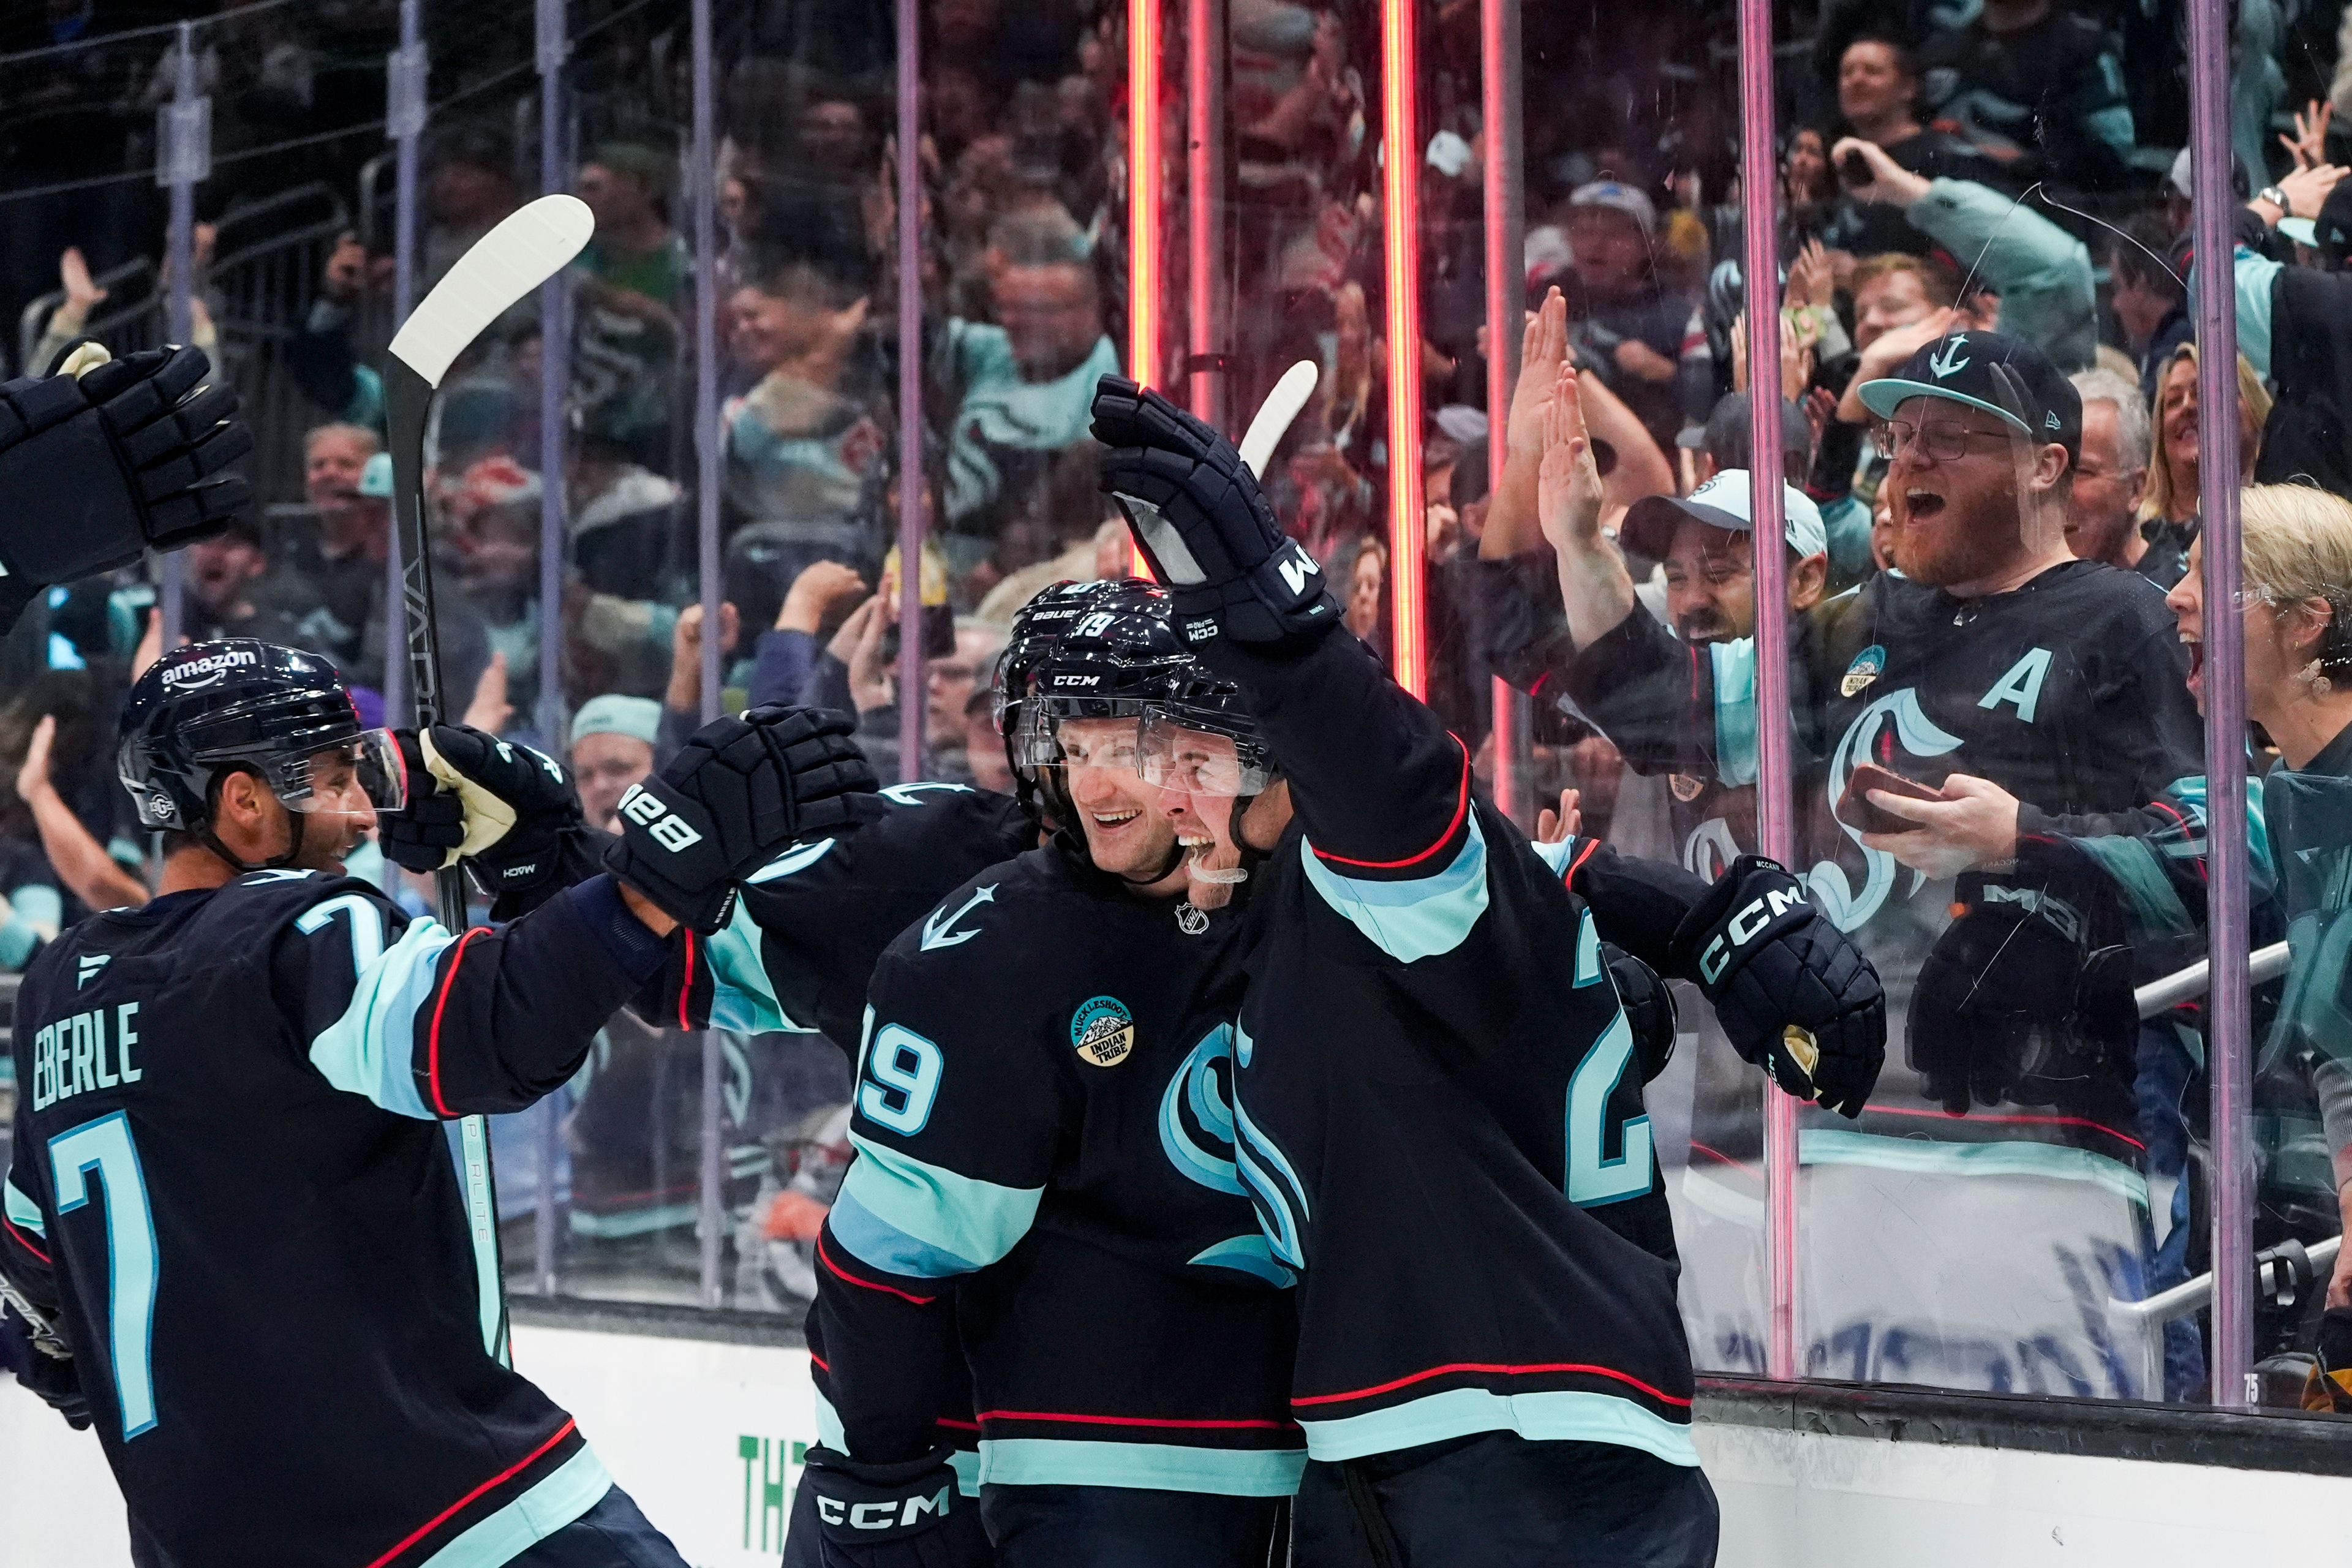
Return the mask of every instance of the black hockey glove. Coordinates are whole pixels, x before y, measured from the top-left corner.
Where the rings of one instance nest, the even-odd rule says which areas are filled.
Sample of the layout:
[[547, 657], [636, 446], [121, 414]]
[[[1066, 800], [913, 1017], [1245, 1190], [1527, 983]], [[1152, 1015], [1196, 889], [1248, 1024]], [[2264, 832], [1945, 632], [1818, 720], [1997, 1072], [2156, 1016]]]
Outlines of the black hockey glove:
[[1635, 1058], [1644, 1083], [1654, 1080], [1668, 1063], [1675, 1050], [1678, 1020], [1673, 994], [1667, 984], [1642, 960], [1605, 942], [1601, 944], [1601, 953], [1609, 971], [1633, 1037]]
[[975, 1500], [961, 1496], [945, 1448], [897, 1465], [860, 1464], [824, 1446], [811, 1447], [797, 1488], [783, 1561], [784, 1568], [987, 1568], [993, 1559]]
[[36, 1339], [31, 1325], [8, 1304], [0, 1304], [0, 1365], [14, 1371], [19, 1383], [58, 1412], [74, 1430], [85, 1430], [92, 1425], [92, 1410], [79, 1381], [77, 1363], [73, 1357], [50, 1354]]
[[1951, 1114], [2005, 1104], [2046, 1107], [2100, 1121], [2132, 1116], [2138, 1018], [2120, 910], [2098, 878], [2056, 876], [2029, 881], [1972, 874], [1962, 877], [1953, 891], [1956, 916], [1922, 961], [1908, 1016], [1906, 1051], [1911, 1066], [1925, 1078], [1927, 1094]]
[[1340, 608], [1312, 556], [1284, 534], [1257, 483], [1231, 441], [1160, 395], [1117, 375], [1104, 375], [1093, 401], [1093, 436], [1111, 449], [1104, 462], [1102, 488], [1118, 500], [1157, 578], [1170, 589], [1178, 626], [1188, 642], [1199, 643], [1222, 635], [1242, 644], [1274, 645], [1318, 636], [1340, 621]]
[[5, 631], [40, 589], [132, 563], [146, 550], [170, 551], [217, 531], [251, 500], [247, 480], [221, 471], [254, 446], [250, 429], [236, 418], [239, 400], [232, 387], [205, 384], [211, 364], [200, 349], [183, 347], [145, 351], [68, 374], [21, 378], [0, 384], [0, 631]]
[[847, 715], [817, 709], [766, 707], [714, 721], [697, 732], [658, 774], [632, 786], [619, 803], [623, 836], [606, 851], [605, 867], [675, 918], [705, 935], [720, 929], [732, 910], [735, 881], [765, 864], [797, 837], [844, 826], [856, 820], [852, 799], [877, 788], [871, 766], [855, 742], [855, 723]]
[[493, 898], [530, 889], [555, 871], [563, 837], [583, 820], [575, 789], [560, 763], [534, 750], [462, 725], [435, 725], [425, 736], [406, 729], [394, 731], [407, 773], [408, 804], [380, 817], [379, 839], [386, 858], [413, 871], [431, 872], [463, 861]]
[[1675, 973], [1696, 980], [1741, 1058], [1768, 1070], [1786, 1093], [1858, 1118], [1878, 1077], [1885, 1057], [1885, 1016], [1883, 990], [1871, 963], [1806, 899], [1802, 886], [1769, 858], [1740, 857], [1681, 922], [1670, 945]]

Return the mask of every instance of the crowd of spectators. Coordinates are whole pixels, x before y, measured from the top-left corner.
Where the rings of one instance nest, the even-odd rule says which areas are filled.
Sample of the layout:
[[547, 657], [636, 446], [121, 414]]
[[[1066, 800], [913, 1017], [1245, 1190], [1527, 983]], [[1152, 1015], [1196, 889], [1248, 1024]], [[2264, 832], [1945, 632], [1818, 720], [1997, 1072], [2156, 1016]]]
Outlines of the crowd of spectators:
[[[1759, 616], [1748, 534], [1658, 513], [1716, 477], [1778, 467], [1791, 486], [1788, 614], [1831, 615], [1897, 572], [1884, 419], [1860, 390], [1958, 332], [1999, 332], [2036, 344], [2080, 396], [2061, 548], [2171, 589], [2199, 533], [2197, 285], [2226, 271], [2239, 304], [2241, 468], [2352, 493], [2352, 187], [2344, 188], [2352, 11], [2307, 0], [2240, 0], [2231, 64], [2238, 249], [2226, 267], [2193, 255], [2179, 0], [1836, 0], [1781, 5], [1780, 163], [1777, 237], [1782, 452], [1750, 452], [1738, 144], [1732, 18], [1720, 5], [1526, 8], [1525, 368], [1500, 429], [1489, 422], [1476, 7], [1436, 5], [1423, 35], [1423, 122], [1400, 138], [1380, 125], [1377, 5], [1232, 0], [1218, 342], [1189, 362], [1182, 29], [1172, 14], [1161, 82], [1166, 211], [1158, 358], [1175, 394], [1212, 387], [1235, 429], [1290, 363], [1317, 361], [1321, 382], [1264, 476], [1278, 513], [1329, 571], [1358, 636], [1392, 646], [1384, 232], [1402, 220], [1420, 231], [1428, 690], [1489, 782], [1530, 803], [1574, 787], [1588, 832], [1710, 872], [1758, 843], [1752, 772], [1706, 772], [1603, 724], [1573, 697], [1580, 639], [1541, 506], [1548, 412], [1572, 368], [1608, 535], [1641, 612], [1693, 648], [1745, 647]], [[564, 182], [596, 221], [551, 318], [528, 300], [492, 326], [446, 382], [429, 479], [446, 673], [473, 721], [569, 758], [595, 822], [701, 718], [703, 641], [719, 645], [724, 702], [807, 701], [852, 710], [886, 773], [919, 700], [926, 777], [1004, 787], [987, 689], [1014, 610], [1052, 581], [1125, 573], [1126, 534], [1100, 495], [1087, 408], [1097, 378], [1125, 365], [1129, 329], [1126, 6], [1103, 0], [954, 0], [925, 8], [919, 248], [899, 253], [888, 9], [864, 0], [720, 3], [716, 256], [694, 256], [683, 8], [574, 0]], [[373, 703], [388, 687], [390, 494], [382, 374], [393, 284], [379, 116], [397, 7], [387, 0], [247, 7], [58, 0], [0, 29], [0, 96], [13, 106], [0, 182], [0, 305], [35, 308], [24, 369], [121, 321], [123, 263], [158, 254], [163, 209], [144, 170], [173, 64], [162, 23], [200, 14], [198, 81], [215, 98], [215, 174], [200, 189], [193, 330], [236, 377], [284, 391], [249, 403], [294, 482], [262, 512], [182, 558], [181, 630], [288, 642], [331, 657]], [[104, 744], [128, 670], [157, 635], [153, 585], [127, 577], [52, 595], [0, 655], [0, 970], [91, 905], [143, 896]], [[540, 187], [530, 19], [431, 1], [434, 118], [422, 152], [417, 290]], [[350, 227], [317, 242], [260, 336], [219, 288], [215, 240], [255, 198], [307, 180], [335, 189]], [[625, 1173], [587, 1158], [616, 1123], [610, 1109], [574, 1121], [572, 1194], [653, 1193], [690, 1163], [669, 1131], [631, 1143]], [[730, 1133], [782, 1163], [731, 1169], [766, 1204], [820, 1146], [829, 1100]], [[700, 610], [698, 453], [719, 455], [719, 615]], [[921, 473], [899, 471], [901, 363], [919, 359]], [[1420, 163], [1421, 212], [1381, 212], [1381, 160]], [[1497, 680], [1529, 696], [1512, 752], [1495, 744]], [[899, 269], [919, 271], [920, 345], [898, 341]], [[898, 559], [901, 509], [919, 502], [929, 527], [919, 560]], [[919, 638], [927, 689], [898, 690], [898, 641]], [[636, 1041], [604, 1092], [643, 1097]], [[919, 574], [920, 625], [897, 624], [902, 572]], [[695, 424], [698, 369], [717, 381], [716, 427]], [[695, 321], [714, 310], [718, 361], [698, 366]]]

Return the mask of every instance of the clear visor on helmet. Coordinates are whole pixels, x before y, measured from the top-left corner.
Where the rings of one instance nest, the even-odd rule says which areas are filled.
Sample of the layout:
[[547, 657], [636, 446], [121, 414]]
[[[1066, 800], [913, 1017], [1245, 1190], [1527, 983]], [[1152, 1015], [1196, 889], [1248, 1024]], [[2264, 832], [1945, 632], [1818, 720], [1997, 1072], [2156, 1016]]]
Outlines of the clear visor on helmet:
[[1013, 760], [1017, 766], [1107, 767], [1123, 771], [1139, 771], [1139, 742], [1144, 706], [1129, 700], [1034, 698], [1021, 705], [1015, 735]]
[[1154, 709], [1146, 712], [1139, 739], [1139, 771], [1146, 781], [1160, 788], [1188, 794], [1221, 797], [1255, 795], [1266, 790], [1272, 775], [1261, 758], [1246, 751], [1231, 736], [1187, 726], [1167, 711]]
[[289, 809], [314, 814], [358, 816], [365, 808], [378, 813], [401, 810], [406, 803], [406, 771], [398, 744], [388, 730], [379, 729], [363, 732], [354, 740], [319, 751], [282, 767], [279, 777], [272, 781], [275, 791]]

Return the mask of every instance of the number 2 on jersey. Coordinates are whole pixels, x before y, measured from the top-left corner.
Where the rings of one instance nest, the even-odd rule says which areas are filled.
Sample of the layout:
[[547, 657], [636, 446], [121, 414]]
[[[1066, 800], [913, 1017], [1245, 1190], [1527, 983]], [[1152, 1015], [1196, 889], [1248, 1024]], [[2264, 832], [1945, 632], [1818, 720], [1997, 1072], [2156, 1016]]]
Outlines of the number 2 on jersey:
[[[1595, 1206], [1646, 1194], [1652, 1190], [1654, 1177], [1654, 1134], [1646, 1115], [1625, 1119], [1620, 1129], [1621, 1152], [1614, 1159], [1605, 1157], [1610, 1100], [1632, 1063], [1634, 1045], [1632, 1030], [1621, 1006], [1608, 1026], [1588, 1049], [1570, 1077], [1566, 1110], [1566, 1194], [1580, 1206]], [[1573, 984], [1612, 985], [1590, 911], [1583, 915]]]
[[61, 1216], [83, 1207], [90, 1199], [89, 1174], [94, 1171], [103, 1195], [108, 1240], [110, 1354], [126, 1442], [156, 1426], [151, 1362], [152, 1333], [158, 1273], [156, 1237], [139, 1160], [125, 1114], [119, 1110], [71, 1129], [49, 1142], [56, 1212]]

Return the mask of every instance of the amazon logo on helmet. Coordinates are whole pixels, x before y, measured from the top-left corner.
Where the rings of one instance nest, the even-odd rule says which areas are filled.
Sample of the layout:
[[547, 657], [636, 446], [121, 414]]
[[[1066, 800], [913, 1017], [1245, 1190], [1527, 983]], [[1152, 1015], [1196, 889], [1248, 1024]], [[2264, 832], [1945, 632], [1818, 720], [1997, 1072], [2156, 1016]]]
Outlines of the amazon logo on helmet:
[[160, 677], [166, 689], [192, 689], [212, 684], [232, 668], [256, 667], [259, 661], [254, 649], [239, 647], [227, 649], [188, 659], [165, 668]]

